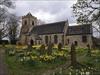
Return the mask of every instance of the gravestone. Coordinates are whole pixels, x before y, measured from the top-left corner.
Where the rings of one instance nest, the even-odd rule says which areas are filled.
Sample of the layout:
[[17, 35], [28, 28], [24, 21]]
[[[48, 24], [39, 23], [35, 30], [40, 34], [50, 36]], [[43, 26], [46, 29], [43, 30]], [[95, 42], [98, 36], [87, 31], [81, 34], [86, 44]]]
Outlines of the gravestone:
[[71, 59], [71, 64], [74, 68], [75, 67], [77, 62], [76, 57], [76, 50], [75, 52], [76, 48], [75, 50], [75, 44], [72, 43], [71, 48], [71, 53], [70, 51]]

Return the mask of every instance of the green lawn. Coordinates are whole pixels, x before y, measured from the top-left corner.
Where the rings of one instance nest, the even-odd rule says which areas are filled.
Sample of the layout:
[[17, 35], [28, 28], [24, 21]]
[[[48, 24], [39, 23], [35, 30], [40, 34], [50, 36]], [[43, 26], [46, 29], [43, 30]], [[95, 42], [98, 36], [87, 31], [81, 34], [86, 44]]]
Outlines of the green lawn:
[[[38, 60], [34, 61], [36, 60], [30, 61], [24, 61], [26, 62], [22, 61], [22, 62], [17, 59], [16, 55], [20, 53], [21, 52], [18, 48], [18, 51], [17, 49], [18, 53], [16, 53], [13, 55], [6, 54], [5, 58], [6, 56], [6, 61], [5, 59], [8, 68], [8, 72], [9, 74], [7, 75], [42, 75], [42, 73], [44, 73], [48, 71], [49, 70], [55, 69], [56, 68], [60, 66], [58, 65], [62, 65], [66, 63], [66, 60], [62, 60], [58, 59], [54, 61], [50, 61], [46, 60], [47, 61], [42, 60], [44, 61]], [[38, 54], [38, 50], [33, 49], [31, 52], [32, 52], [33, 57], [37, 56]], [[14, 50], [14, 47], [11, 48], [11, 46], [7, 46], [6, 49], [7, 50], [11, 51], [10, 50], [10, 49], [13, 50]], [[55, 48], [54, 51], [56, 50]], [[45, 55], [44, 57], [46, 57]], [[61, 53], [60, 54], [61, 56]]]
[[52, 63], [54, 64], [50, 63], [44, 63], [38, 62], [33, 64], [25, 63], [21, 63], [17, 61], [16, 62], [16, 58], [17, 57], [13, 56], [12, 57], [6, 56], [6, 62], [9, 70], [9, 74], [7, 75], [40, 75], [44, 72], [46, 72], [48, 70], [53, 69], [59, 66], [60, 65], [64, 64], [66, 62], [64, 61], [59, 61], [56, 63]]
[[[53, 60], [49, 62], [47, 61], [43, 62], [45, 61], [41, 61], [36, 59], [36, 61], [32, 62], [34, 61], [27, 61], [23, 62], [19, 61], [18, 60], [16, 56], [16, 54], [9, 56], [7, 53], [5, 57], [7, 59], [5, 60], [8, 68], [8, 72], [9, 74], [7, 75], [43, 75], [43, 73], [48, 72], [46, 71], [55, 69], [61, 65], [64, 65], [67, 61], [68, 63], [67, 59], [66, 60], [60, 59], [56, 58], [58, 59], [54, 61]], [[91, 66], [91, 64], [93, 68], [99, 71], [100, 71], [100, 50], [92, 50], [92, 54], [91, 58], [90, 56], [87, 56], [87, 49], [79, 48], [78, 47], [76, 51], [77, 53], [77, 58], [78, 62], [87, 66]], [[56, 54], [58, 53], [61, 57], [62, 54], [66, 54], [66, 59], [67, 57], [68, 59], [69, 53], [69, 49], [68, 51], [65, 47], [64, 49], [65, 53], [61, 52], [58, 51]], [[63, 70], [63, 73], [59, 75], [68, 75], [70, 71], [70, 69], [67, 69]], [[35, 52], [35, 56], [38, 56], [37, 52], [39, 51], [34, 49], [33, 52], [34, 54]], [[53, 53], [56, 52], [57, 49], [55, 47], [53, 50]], [[8, 48], [9, 47], [5, 48], [8, 49]], [[54, 55], [54, 54], [52, 55], [53, 57]], [[54, 56], [56, 57], [57, 57], [59, 56]], [[33, 53], [32, 55], [34, 55]], [[14, 47], [13, 48], [14, 50]]]

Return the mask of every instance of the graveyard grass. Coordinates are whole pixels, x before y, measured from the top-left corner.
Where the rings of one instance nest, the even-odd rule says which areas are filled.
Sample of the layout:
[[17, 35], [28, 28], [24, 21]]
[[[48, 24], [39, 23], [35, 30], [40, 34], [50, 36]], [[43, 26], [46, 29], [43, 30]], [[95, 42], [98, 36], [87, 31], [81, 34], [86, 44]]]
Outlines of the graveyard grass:
[[[64, 60], [61, 59], [54, 62], [47, 62], [49, 61], [44, 62], [40, 61], [30, 62], [22, 62], [18, 61], [18, 58], [17, 60], [15, 55], [8, 56], [10, 55], [6, 54], [5, 59], [6, 57], [5, 61], [7, 65], [8, 69], [8, 75], [41, 75], [49, 70], [55, 69], [56, 68], [60, 66], [60, 65], [64, 65], [67, 61], [67, 60], [68, 59]], [[79, 48], [76, 49], [77, 55], [77, 60], [81, 63], [87, 65], [91, 65], [96, 69], [100, 70], [100, 62], [99, 64], [100, 60], [100, 50], [97, 49], [93, 50], [92, 51], [92, 56], [94, 57], [91, 57], [87, 56], [87, 49]], [[70, 57], [69, 49], [66, 47], [64, 47], [63, 50], [65, 50], [67, 55], [66, 59], [67, 58], [68, 58], [69, 55]], [[10, 46], [6, 46], [7, 51], [9, 48], [17, 48], [19, 47], [15, 46], [8, 45]], [[37, 50], [41, 47], [39, 46], [33, 46], [34, 48], [33, 52], [35, 50]], [[63, 71], [64, 73], [63, 75], [66, 74], [68, 73], [65, 73], [70, 71], [71, 70], [67, 70], [67, 69]], [[20, 46], [19, 48], [22, 49], [26, 48], [26, 46]], [[54, 50], [56, 49], [57, 51], [57, 46], [55, 46], [54, 49]], [[97, 60], [97, 61], [95, 60], [96, 58]]]
[[[24, 63], [20, 62], [17, 60], [15, 55], [13, 55], [9, 56], [8, 54], [4, 57], [6, 58], [5, 61], [7, 65], [8, 69], [8, 73], [10, 73], [7, 75], [41, 75], [41, 74], [46, 72], [46, 71], [54, 69], [60, 65], [66, 64], [64, 63], [67, 61], [62, 61], [58, 60], [54, 63], [43, 62], [39, 61], [41, 62], [35, 62], [31, 63], [33, 62], [30, 63], [26, 62]], [[28, 47], [24, 46], [15, 46], [7, 45], [6, 48], [8, 51], [10, 47], [10, 49], [14, 48], [12, 49], [17, 48], [18, 48], [20, 52], [20, 48], [21, 50]], [[32, 51], [39, 49], [40, 47], [40, 45], [37, 45], [32, 47], [36, 48]], [[55, 49], [57, 47], [55, 44]]]

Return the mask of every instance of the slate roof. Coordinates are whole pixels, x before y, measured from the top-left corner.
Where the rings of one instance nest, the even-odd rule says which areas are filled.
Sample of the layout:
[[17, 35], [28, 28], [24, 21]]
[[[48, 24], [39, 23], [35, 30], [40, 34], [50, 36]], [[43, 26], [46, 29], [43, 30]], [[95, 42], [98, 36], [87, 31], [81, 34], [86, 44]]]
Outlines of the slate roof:
[[64, 28], [66, 21], [60, 21], [62, 22], [51, 23], [37, 26], [33, 27], [32, 31], [30, 32], [32, 33], [40, 35], [49, 34], [63, 33], [64, 32]]
[[92, 25], [90, 24], [86, 24], [82, 25], [72, 26], [68, 26], [68, 29], [66, 35], [77, 35], [88, 34], [92, 34]]
[[[53, 34], [64, 33], [64, 28], [66, 21], [60, 21], [62, 22], [51, 23], [37, 26], [33, 27], [33, 28], [30, 34], [34, 33], [35, 34], [42, 35], [49, 34]], [[92, 25], [90, 24], [83, 24], [83, 25], [69, 26], [68, 27], [66, 35], [79, 35], [88, 34], [92, 34]]]

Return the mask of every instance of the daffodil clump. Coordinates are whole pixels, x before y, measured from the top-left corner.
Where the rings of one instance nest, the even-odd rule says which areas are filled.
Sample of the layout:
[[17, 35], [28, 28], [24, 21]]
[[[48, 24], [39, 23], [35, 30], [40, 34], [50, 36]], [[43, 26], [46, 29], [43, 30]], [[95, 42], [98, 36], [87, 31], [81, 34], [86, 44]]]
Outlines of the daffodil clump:
[[14, 55], [15, 54], [15, 50], [9, 50], [8, 53], [10, 55]]
[[26, 45], [22, 46], [24, 45], [16, 45], [16, 49], [26, 49], [28, 47]]
[[91, 51], [92, 55], [93, 56], [100, 56], [100, 50], [93, 50]]
[[31, 56], [31, 60], [35, 61], [38, 60], [38, 56], [35, 56], [31, 55], [30, 58]]
[[6, 48], [10, 48], [15, 47], [10, 44], [9, 45], [5, 45]]
[[[92, 71], [86, 68], [73, 68], [73, 66], [69, 67], [66, 71], [67, 71], [66, 74], [71, 75], [91, 75], [91, 73]], [[93, 72], [92, 74], [94, 75]]]
[[53, 55], [57, 56], [66, 57], [67, 53], [64, 51], [56, 51], [52, 53], [54, 54]]
[[[50, 52], [49, 54], [50, 50], [49, 51], [47, 46], [43, 45], [42, 46], [40, 45], [31, 46], [34, 48], [28, 49], [28, 47], [24, 45], [25, 46], [21, 45], [16, 45], [15, 47], [15, 51], [13, 48], [11, 51], [8, 52], [11, 54], [17, 54], [15, 55], [16, 57], [16, 58], [22, 62], [24, 62], [32, 60], [32, 62], [36, 61], [37, 62], [56, 62], [56, 59], [57, 61], [60, 57], [64, 59], [66, 58], [67, 54], [65, 50], [59, 50], [53, 49], [58, 47], [57, 46], [57, 45], [54, 46], [56, 47], [52, 48], [51, 54]], [[47, 49], [45, 48], [47, 47]]]
[[7, 54], [10, 55], [15, 55], [16, 51], [17, 50], [13, 47], [10, 46], [5, 49]]
[[39, 59], [40, 57], [40, 61], [49, 62], [54, 60], [56, 58], [54, 56], [45, 54], [46, 55], [40, 55]]
[[31, 58], [28, 56], [24, 56], [18, 59], [20, 62], [25, 62], [30, 60]]
[[38, 49], [42, 46], [40, 45], [35, 45], [31, 47]]
[[23, 51], [23, 52], [25, 56], [29, 56], [33, 53], [28, 51], [29, 52], [25, 51]]
[[[64, 51], [57, 51], [59, 50], [52, 52], [51, 56], [50, 54], [49, 56], [47, 53], [40, 55], [39, 55], [37, 51], [30, 52], [26, 52], [26, 54], [24, 51], [24, 56], [25, 56], [29, 56], [32, 61], [35, 62], [33, 61], [44, 62], [56, 62], [54, 61], [60, 59], [58, 58], [63, 58], [63, 59], [67, 58], [67, 53]], [[26, 57], [24, 57], [26, 58], [22, 60], [25, 60], [26, 59], [27, 61]]]
[[53, 48], [58, 48], [58, 45], [56, 44], [55, 43]]

